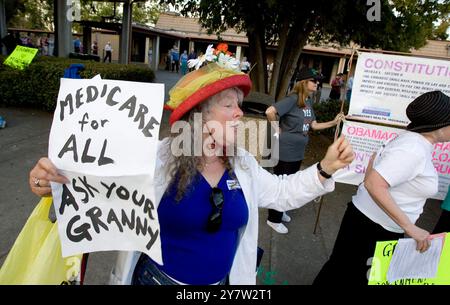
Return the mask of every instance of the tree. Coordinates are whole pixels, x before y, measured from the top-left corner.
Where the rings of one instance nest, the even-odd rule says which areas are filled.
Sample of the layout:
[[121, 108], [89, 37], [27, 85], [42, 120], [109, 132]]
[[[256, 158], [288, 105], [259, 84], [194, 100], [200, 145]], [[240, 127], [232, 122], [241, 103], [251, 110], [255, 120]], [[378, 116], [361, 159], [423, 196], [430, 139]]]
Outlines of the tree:
[[[22, 28], [47, 30], [54, 31], [54, 4], [54, 0], [7, 0], [5, 6], [8, 26]], [[84, 20], [122, 22], [122, 6], [120, 2], [115, 3], [90, 0], [80, 0], [81, 8], [81, 19]], [[156, 3], [152, 1], [137, 2], [132, 5], [132, 21], [145, 24], [155, 24], [159, 16], [159, 12], [166, 9], [165, 5]], [[72, 26], [77, 33], [82, 31], [80, 26], [75, 23]]]
[[[432, 37], [434, 21], [438, 20], [444, 7], [448, 7], [449, 0], [341, 0], [337, 1], [321, 0], [308, 1], [288, 0], [177, 0], [161, 0], [161, 3], [181, 6], [183, 15], [191, 14], [199, 17], [202, 24], [210, 32], [219, 34], [228, 28], [235, 28], [239, 31], [246, 31], [249, 43], [250, 61], [257, 64], [251, 74], [255, 91], [266, 92], [278, 99], [284, 96], [290, 80], [295, 72], [297, 63], [304, 46], [308, 43], [334, 43], [345, 45], [354, 42], [366, 48], [381, 48], [386, 50], [407, 51], [411, 48], [419, 48], [425, 44], [427, 38]], [[278, 45], [270, 84], [267, 87], [266, 46], [274, 43]]]
[[441, 3], [439, 20], [440, 20], [439, 24], [434, 28], [433, 33], [433, 39], [442, 40], [447, 40], [449, 35], [447, 34], [450, 27], [450, 1], [446, 1], [442, 3]]
[[11, 27], [47, 30], [53, 30], [53, 0], [7, 0], [5, 5], [7, 24]]
[[[122, 5], [119, 3], [105, 2], [101, 2], [93, 0], [82, 0], [82, 8], [81, 15], [83, 20], [105, 21], [106, 20], [118, 22], [121, 22], [122, 18]], [[165, 4], [159, 4], [153, 1], [146, 1], [144, 2], [135, 2], [132, 6], [132, 18], [133, 22], [145, 24], [155, 24], [159, 16], [159, 12], [166, 9]]]

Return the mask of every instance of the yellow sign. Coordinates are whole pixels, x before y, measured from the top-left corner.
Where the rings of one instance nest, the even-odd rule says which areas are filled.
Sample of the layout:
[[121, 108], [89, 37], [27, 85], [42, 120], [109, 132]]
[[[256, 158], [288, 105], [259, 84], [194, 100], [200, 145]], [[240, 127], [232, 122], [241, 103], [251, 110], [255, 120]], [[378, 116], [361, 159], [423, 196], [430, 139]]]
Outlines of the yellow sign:
[[390, 284], [386, 279], [389, 266], [397, 241], [387, 241], [377, 242], [375, 252], [372, 263], [368, 285], [450, 285], [450, 235], [448, 232], [445, 238], [439, 263], [436, 277], [431, 279], [406, 279], [398, 280]]
[[7, 58], [4, 62], [4, 64], [16, 69], [22, 70], [26, 68], [32, 61], [39, 49], [35, 48], [31, 48], [22, 46], [17, 46], [14, 50]]

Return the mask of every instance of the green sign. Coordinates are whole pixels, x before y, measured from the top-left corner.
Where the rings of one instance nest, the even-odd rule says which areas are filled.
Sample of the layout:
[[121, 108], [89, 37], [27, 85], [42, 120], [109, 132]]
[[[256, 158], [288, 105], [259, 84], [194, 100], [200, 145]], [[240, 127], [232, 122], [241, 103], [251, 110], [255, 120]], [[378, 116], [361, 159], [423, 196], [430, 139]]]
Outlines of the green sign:
[[369, 285], [450, 285], [450, 234], [447, 232], [445, 239], [439, 263], [436, 278], [430, 279], [406, 279], [398, 280], [392, 283], [387, 282], [387, 274], [392, 257], [397, 241], [387, 241], [377, 242], [375, 252], [370, 270]]
[[26, 68], [32, 61], [39, 49], [35, 48], [31, 48], [22, 46], [16, 46], [15, 50], [10, 54], [4, 62], [4, 64], [16, 69], [22, 70]]

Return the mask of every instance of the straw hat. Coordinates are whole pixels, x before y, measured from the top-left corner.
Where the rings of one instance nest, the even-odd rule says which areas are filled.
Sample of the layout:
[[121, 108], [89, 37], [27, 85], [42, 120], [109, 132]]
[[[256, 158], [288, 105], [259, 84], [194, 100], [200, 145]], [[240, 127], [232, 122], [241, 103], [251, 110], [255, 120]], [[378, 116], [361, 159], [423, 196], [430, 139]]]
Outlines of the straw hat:
[[170, 100], [166, 103], [165, 108], [172, 111], [169, 120], [170, 125], [177, 121], [193, 108], [210, 97], [224, 90], [234, 87], [240, 88], [245, 96], [249, 93], [252, 85], [251, 81], [248, 75], [244, 73], [225, 68], [214, 62], [204, 66], [185, 75], [177, 83], [169, 92]]

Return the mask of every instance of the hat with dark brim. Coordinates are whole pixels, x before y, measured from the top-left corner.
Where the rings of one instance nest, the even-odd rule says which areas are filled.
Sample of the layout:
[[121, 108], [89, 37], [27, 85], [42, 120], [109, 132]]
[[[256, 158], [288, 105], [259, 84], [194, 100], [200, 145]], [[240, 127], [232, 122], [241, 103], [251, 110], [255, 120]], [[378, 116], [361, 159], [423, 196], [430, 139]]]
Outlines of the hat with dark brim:
[[309, 68], [301, 68], [298, 72], [296, 76], [296, 81], [299, 81], [311, 79], [318, 79], [319, 76], [318, 75], [313, 69]]
[[189, 73], [182, 78], [170, 91], [170, 100], [164, 107], [172, 112], [169, 118], [169, 124], [171, 125], [180, 119], [193, 108], [210, 97], [220, 92], [230, 88], [237, 87], [243, 92], [244, 97], [248, 95], [252, 86], [252, 82], [247, 74], [221, 68], [214, 64], [208, 64], [207, 66]]
[[411, 122], [407, 127], [407, 130], [420, 133], [433, 131], [450, 125], [450, 97], [439, 91], [430, 91], [432, 92], [427, 92], [419, 96], [408, 105], [406, 111], [407, 116]]

